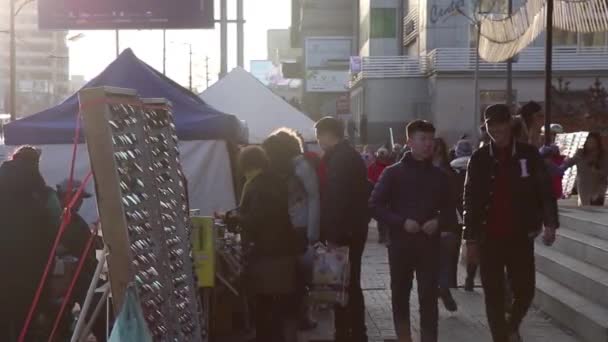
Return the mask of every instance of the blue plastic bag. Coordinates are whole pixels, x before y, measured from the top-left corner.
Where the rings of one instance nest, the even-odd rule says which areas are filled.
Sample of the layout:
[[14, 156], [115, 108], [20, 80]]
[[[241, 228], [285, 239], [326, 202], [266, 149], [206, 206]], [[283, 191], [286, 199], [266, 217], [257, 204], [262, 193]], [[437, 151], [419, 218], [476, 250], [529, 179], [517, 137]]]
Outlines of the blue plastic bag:
[[136, 291], [133, 286], [129, 286], [126, 292], [124, 302], [121, 310], [116, 320], [110, 336], [109, 342], [152, 342], [153, 340], [143, 315]]

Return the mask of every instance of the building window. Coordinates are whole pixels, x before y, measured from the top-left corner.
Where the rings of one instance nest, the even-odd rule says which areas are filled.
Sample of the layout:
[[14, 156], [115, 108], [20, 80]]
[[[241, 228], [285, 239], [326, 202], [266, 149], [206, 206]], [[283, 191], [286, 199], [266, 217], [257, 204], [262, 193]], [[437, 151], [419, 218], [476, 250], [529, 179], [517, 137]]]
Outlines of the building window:
[[581, 47], [604, 46], [608, 46], [608, 34], [605, 32], [582, 33], [563, 31], [555, 28], [554, 33], [554, 44], [558, 46], [577, 46]]
[[397, 30], [396, 22], [397, 12], [395, 8], [371, 8], [371, 38], [396, 38]]
[[608, 46], [608, 32], [594, 32], [592, 33], [579, 33], [579, 44], [582, 46]]
[[576, 46], [577, 44], [577, 33], [575, 32], [563, 31], [558, 29], [554, 29], [553, 34], [554, 44], [560, 46]]

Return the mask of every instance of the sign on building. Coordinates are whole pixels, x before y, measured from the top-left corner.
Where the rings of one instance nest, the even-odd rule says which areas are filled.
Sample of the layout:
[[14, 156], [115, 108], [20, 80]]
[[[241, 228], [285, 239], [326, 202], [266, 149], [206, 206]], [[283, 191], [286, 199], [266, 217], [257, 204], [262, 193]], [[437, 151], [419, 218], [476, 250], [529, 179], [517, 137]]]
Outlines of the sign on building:
[[250, 70], [252, 75], [262, 83], [266, 86], [270, 85], [272, 79], [276, 72], [276, 67], [274, 66], [272, 61], [268, 60], [251, 60], [250, 63]]
[[39, 29], [57, 30], [110, 29], [197, 29], [214, 27], [214, 13], [213, 0], [182, 0], [176, 1], [156, 0], [39, 0]]
[[305, 42], [305, 50], [306, 88], [306, 92], [345, 92], [349, 90], [350, 72], [350, 58], [352, 54], [352, 38], [348, 37], [308, 37]]
[[309, 92], [347, 92], [349, 88], [350, 75], [349, 71], [318, 70], [307, 70], [306, 85], [306, 90]]

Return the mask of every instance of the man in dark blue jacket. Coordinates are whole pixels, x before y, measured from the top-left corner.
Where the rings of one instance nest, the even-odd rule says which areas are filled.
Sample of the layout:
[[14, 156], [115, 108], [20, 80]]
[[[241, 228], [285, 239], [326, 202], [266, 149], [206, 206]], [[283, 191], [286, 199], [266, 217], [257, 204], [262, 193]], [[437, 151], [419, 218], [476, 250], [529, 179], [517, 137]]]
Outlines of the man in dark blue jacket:
[[326, 166], [327, 179], [321, 182], [321, 239], [327, 241], [330, 246], [348, 246], [351, 265], [349, 296], [347, 307], [335, 306], [335, 342], [367, 342], [364, 302], [360, 281], [362, 255], [367, 237], [368, 227], [370, 216], [367, 204], [371, 187], [367, 179], [367, 171], [362, 157], [344, 138], [344, 130], [342, 122], [332, 117], [327, 117], [320, 120], [315, 126], [319, 145], [325, 152], [323, 160]]
[[418, 120], [410, 123], [407, 127], [407, 144], [410, 149], [400, 162], [386, 169], [375, 187], [369, 204], [376, 219], [390, 226], [389, 260], [391, 277], [392, 303], [395, 328], [400, 341], [411, 341], [410, 322], [410, 305], [409, 301], [414, 274], [417, 278], [421, 317], [421, 334], [422, 342], [436, 342], [438, 338], [438, 274], [441, 231], [445, 228], [452, 228], [456, 223], [455, 207], [451, 200], [449, 181], [446, 174], [432, 164], [435, 129], [430, 122]]

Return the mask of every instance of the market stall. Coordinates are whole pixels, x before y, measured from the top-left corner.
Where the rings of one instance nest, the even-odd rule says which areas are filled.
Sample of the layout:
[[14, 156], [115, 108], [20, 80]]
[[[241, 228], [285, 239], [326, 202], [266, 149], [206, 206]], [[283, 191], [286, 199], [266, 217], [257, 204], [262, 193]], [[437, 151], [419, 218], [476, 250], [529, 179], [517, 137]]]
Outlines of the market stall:
[[[172, 103], [184, 172], [188, 179], [188, 188], [192, 207], [200, 209], [203, 215], [210, 215], [217, 210], [226, 210], [234, 208], [236, 204], [229, 148], [230, 143], [238, 142], [241, 132], [241, 123], [234, 116], [225, 114], [213, 108], [189, 91], [163, 75], [136, 57], [131, 50], [127, 49], [99, 75], [82, 88], [108, 86], [135, 89], [140, 96], [150, 98], [164, 98]], [[42, 150], [41, 170], [48, 184], [53, 185], [59, 183], [68, 176], [73, 153], [74, 135], [77, 115], [81, 109], [78, 99], [78, 94], [74, 94], [57, 106], [6, 125], [4, 129], [7, 154], [17, 146], [26, 144], [39, 146]], [[90, 169], [88, 151], [81, 130], [79, 138], [78, 153], [75, 162], [75, 177], [82, 179]], [[88, 201], [81, 210], [81, 214], [89, 223], [98, 218], [94, 201]], [[88, 191], [93, 193], [93, 185], [89, 185]]]

